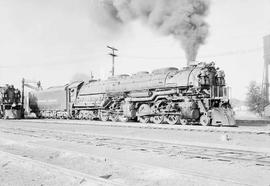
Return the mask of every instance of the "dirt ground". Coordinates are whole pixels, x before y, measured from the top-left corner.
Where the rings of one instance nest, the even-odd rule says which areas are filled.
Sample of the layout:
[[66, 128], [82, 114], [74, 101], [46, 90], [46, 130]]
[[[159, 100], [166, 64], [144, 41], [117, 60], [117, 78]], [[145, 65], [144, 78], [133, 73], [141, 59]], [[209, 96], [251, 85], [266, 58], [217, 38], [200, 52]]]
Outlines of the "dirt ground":
[[168, 143], [177, 144], [195, 145], [207, 148], [212, 147], [247, 150], [269, 154], [270, 150], [270, 136], [244, 133], [234, 133], [191, 131], [186, 131], [134, 128], [113, 127], [93, 125], [75, 125], [60, 123], [46, 123], [22, 121], [8, 121], [0, 120], [0, 181], [1, 185], [87, 185], [177, 185], [270, 185], [270, 166], [258, 165], [248, 161], [227, 161], [216, 159], [206, 159], [195, 156], [186, 156], [173, 145], [168, 148]]

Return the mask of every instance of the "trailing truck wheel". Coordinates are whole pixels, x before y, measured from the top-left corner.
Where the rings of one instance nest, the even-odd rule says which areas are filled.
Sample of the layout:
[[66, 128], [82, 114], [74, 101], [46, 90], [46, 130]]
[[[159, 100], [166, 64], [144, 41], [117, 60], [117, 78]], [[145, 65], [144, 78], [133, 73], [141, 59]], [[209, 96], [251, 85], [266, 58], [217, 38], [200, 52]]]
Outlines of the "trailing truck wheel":
[[147, 104], [142, 104], [139, 108], [137, 114], [137, 115], [141, 115], [139, 116], [138, 117], [138, 121], [142, 123], [149, 123], [150, 121], [150, 117], [146, 115], [152, 114], [151, 113], [151, 109], [149, 105]]
[[180, 119], [180, 124], [183, 125], [187, 125], [188, 123], [187, 119]]
[[173, 125], [177, 124], [180, 118], [180, 116], [176, 115], [168, 115], [166, 118], [167, 123], [171, 125]]
[[129, 120], [128, 117], [124, 116], [125, 115], [120, 115], [119, 117], [119, 121], [123, 122], [127, 122]]
[[202, 126], [206, 126], [210, 125], [210, 121], [209, 117], [205, 116], [207, 115], [202, 115], [200, 118], [200, 123]]
[[105, 121], [104, 122], [109, 120], [109, 117], [107, 113], [101, 113], [100, 116], [101, 121]]
[[111, 114], [110, 116], [110, 120], [113, 122], [117, 122], [119, 120], [119, 116], [116, 114]]
[[158, 124], [160, 124], [164, 122], [164, 116], [160, 115], [152, 117], [152, 119], [153, 123]]
[[150, 121], [150, 117], [146, 116], [139, 116], [138, 118], [139, 122], [144, 123], [149, 123]]

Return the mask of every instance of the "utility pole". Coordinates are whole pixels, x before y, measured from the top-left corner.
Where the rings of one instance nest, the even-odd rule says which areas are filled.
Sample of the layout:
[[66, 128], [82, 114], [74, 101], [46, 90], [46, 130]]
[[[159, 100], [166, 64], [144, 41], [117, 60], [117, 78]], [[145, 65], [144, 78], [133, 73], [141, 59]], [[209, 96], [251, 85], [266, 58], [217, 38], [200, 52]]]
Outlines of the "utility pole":
[[115, 66], [114, 68], [115, 64], [115, 57], [119, 56], [115, 54], [115, 51], [118, 51], [116, 48], [109, 46], [106, 47], [112, 50], [112, 52], [108, 54], [112, 56], [112, 68], [111, 73], [112, 71], [112, 76], [114, 76], [114, 72]]
[[264, 71], [263, 76], [264, 74], [263, 79], [263, 92], [265, 99], [266, 102], [265, 105], [269, 104], [269, 72], [268, 70], [270, 62], [270, 35], [263, 37], [264, 41]]
[[24, 110], [25, 112], [24, 105], [24, 90], [25, 84], [25, 80], [23, 77], [22, 82], [22, 92], [21, 101], [22, 105], [21, 110], [21, 118], [24, 119]]

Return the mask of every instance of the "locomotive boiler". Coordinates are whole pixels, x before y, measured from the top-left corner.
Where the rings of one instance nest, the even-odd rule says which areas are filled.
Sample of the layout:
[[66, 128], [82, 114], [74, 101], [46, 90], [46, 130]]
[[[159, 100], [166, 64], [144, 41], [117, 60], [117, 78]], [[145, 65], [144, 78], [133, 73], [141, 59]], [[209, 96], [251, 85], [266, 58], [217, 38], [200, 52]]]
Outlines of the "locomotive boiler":
[[[188, 66], [179, 70], [172, 67], [155, 70], [151, 73], [143, 71], [132, 75], [125, 74], [111, 77], [106, 80], [91, 80], [88, 82], [76, 82], [68, 84], [61, 88], [53, 88], [42, 91], [32, 92], [29, 102], [31, 108], [37, 115], [42, 117], [59, 118], [95, 119], [99, 119], [103, 121], [121, 121], [136, 120], [143, 123], [168, 124], [180, 124], [184, 125], [189, 124], [214, 125], [235, 125], [234, 115], [229, 101], [228, 92], [225, 82], [225, 76], [224, 72], [215, 67], [215, 63], [199, 63]], [[60, 90], [59, 94], [53, 93]]]

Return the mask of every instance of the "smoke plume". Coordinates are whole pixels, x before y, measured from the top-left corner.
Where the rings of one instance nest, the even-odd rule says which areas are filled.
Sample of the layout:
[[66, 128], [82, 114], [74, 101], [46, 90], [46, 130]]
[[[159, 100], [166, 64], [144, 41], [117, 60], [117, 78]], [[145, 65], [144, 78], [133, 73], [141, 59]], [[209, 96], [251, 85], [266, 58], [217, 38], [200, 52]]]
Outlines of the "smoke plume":
[[186, 56], [188, 62], [196, 60], [197, 53], [200, 45], [204, 44], [206, 38], [208, 34], [208, 25], [204, 19], [208, 12], [209, 6], [209, 0], [104, 0], [100, 1], [103, 14], [104, 12], [108, 15], [103, 15], [103, 16], [112, 18], [116, 24], [122, 25], [134, 20], [138, 19], [153, 29], [164, 35], [171, 35], [178, 40], [179, 40], [181, 45], [185, 52]]
[[91, 78], [91, 76], [83, 73], [77, 73], [75, 74], [74, 74], [70, 81], [70, 83], [77, 81], [86, 81], [86, 82], [90, 80]]

